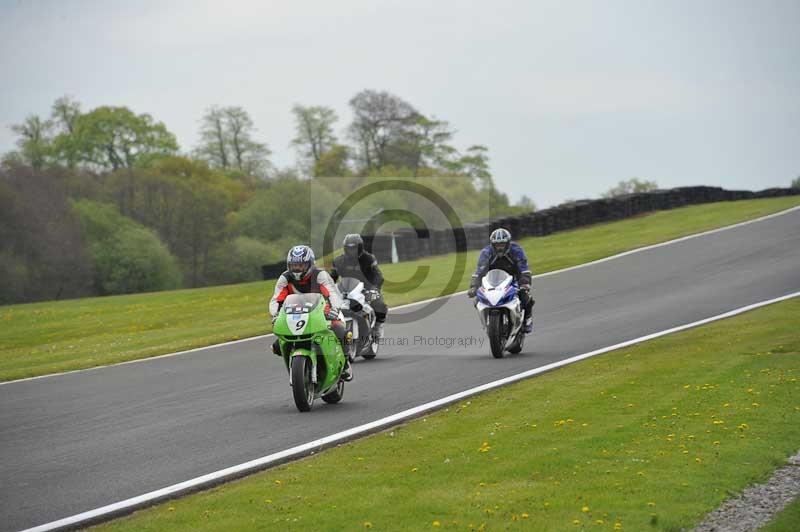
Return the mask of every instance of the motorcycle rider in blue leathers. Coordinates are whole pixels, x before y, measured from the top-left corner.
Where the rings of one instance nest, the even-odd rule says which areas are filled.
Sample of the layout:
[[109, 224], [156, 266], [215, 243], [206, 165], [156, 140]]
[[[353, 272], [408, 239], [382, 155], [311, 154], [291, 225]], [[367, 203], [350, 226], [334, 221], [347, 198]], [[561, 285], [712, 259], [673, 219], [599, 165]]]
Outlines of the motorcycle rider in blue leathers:
[[503, 228], [498, 228], [490, 234], [490, 244], [481, 251], [475, 272], [472, 276], [470, 289], [468, 291], [468, 296], [474, 299], [483, 277], [489, 270], [498, 269], [505, 271], [514, 278], [518, 285], [520, 301], [524, 311], [525, 334], [533, 332], [532, 311], [534, 301], [530, 296], [532, 275], [528, 265], [527, 258], [523, 248], [516, 243], [511, 241], [511, 235], [509, 231]]

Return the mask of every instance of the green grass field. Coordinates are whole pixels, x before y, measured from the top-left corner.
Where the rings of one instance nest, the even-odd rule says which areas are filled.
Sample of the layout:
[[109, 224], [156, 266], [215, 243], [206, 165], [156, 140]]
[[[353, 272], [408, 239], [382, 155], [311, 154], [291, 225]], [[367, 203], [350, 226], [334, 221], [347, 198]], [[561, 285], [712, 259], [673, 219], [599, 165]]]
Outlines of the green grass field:
[[[742, 315], [612, 352], [485, 394], [385, 432], [185, 498], [170, 501], [99, 527], [103, 531], [250, 530], [422, 530], [426, 529], [519, 530], [687, 530], [728, 497], [734, 496], [749, 484], [765, 481], [800, 445], [800, 297]], [[796, 507], [786, 519], [797, 519]]]
[[[6, 306], [0, 307], [0, 381], [5, 381], [126, 361], [263, 334], [270, 332], [267, 305], [274, 282], [257, 282], [245, 284], [165, 292]], [[717, 203], [658, 212], [636, 218], [521, 241], [527, 252], [534, 273], [541, 273], [579, 264], [639, 247], [735, 223], [800, 205], [800, 196], [780, 198]], [[412, 262], [383, 265], [387, 280], [395, 283], [384, 290], [389, 305], [398, 305], [441, 295], [457, 263], [465, 264], [463, 275], [456, 279], [455, 290], [466, 289], [478, 252], [426, 258]], [[413, 289], [408, 281], [419, 267], [426, 267], [430, 270], [423, 283]]]

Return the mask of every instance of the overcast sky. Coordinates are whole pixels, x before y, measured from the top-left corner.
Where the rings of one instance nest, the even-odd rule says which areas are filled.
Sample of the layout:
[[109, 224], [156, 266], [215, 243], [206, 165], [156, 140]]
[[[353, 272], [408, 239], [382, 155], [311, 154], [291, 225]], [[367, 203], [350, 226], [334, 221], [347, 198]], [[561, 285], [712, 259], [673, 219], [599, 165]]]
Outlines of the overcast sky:
[[32, 113], [46, 115], [56, 97], [72, 94], [87, 110], [100, 105], [123, 105], [164, 122], [187, 152], [197, 141], [198, 120], [209, 105], [239, 105], [251, 114], [278, 167], [294, 165], [292, 104], [327, 105], [338, 111], [340, 131], [351, 121], [347, 101], [363, 88], [387, 90], [410, 102], [421, 112], [450, 122], [457, 132], [453, 143], [462, 150], [474, 143], [488, 146], [497, 185], [514, 200], [527, 193], [541, 208], [571, 198], [595, 197], [622, 179], [636, 176], [652, 180], [664, 187], [697, 184], [753, 189], [787, 185], [800, 174], [800, 1], [552, 1], [396, 1], [144, 1], [0, 0], [0, 153], [14, 148], [14, 137], [7, 127]]

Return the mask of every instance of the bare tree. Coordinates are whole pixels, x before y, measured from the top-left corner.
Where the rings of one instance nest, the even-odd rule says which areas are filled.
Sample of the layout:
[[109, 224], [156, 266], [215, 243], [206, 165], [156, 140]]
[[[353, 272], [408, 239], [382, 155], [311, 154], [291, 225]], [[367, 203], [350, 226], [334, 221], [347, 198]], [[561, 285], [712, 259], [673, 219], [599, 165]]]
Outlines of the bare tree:
[[19, 155], [23, 161], [35, 169], [40, 169], [44, 166], [51, 150], [53, 124], [48, 120], [44, 120], [36, 115], [29, 115], [22, 124], [11, 125], [11, 130], [20, 136], [16, 143], [20, 149]]
[[224, 111], [217, 106], [211, 106], [201, 120], [201, 129], [200, 131], [201, 143], [196, 150], [197, 155], [208, 161], [211, 166], [225, 169], [229, 168], [228, 144], [226, 140]]
[[415, 177], [422, 166], [434, 167], [456, 150], [447, 144], [454, 134], [448, 122], [431, 119], [419, 114], [414, 123], [404, 134], [402, 139], [389, 148], [396, 153], [391, 159], [398, 162], [403, 166], [409, 167]]
[[264, 175], [270, 165], [268, 159], [270, 152], [266, 144], [256, 142], [252, 137], [256, 129], [252, 120], [247, 112], [242, 107], [225, 107], [211, 106], [201, 120], [201, 143], [195, 148], [195, 154], [208, 162], [210, 166], [227, 170], [232, 169], [238, 170], [248, 175]]
[[400, 98], [385, 91], [363, 90], [352, 98], [349, 103], [354, 113], [354, 119], [349, 129], [351, 138], [358, 144], [362, 161], [366, 169], [379, 169], [392, 162], [389, 157], [392, 145], [396, 145], [408, 140], [407, 136], [410, 130], [417, 122], [420, 115], [414, 107]]
[[333, 125], [338, 119], [334, 109], [322, 106], [302, 106], [298, 104], [292, 107], [292, 112], [295, 116], [296, 136], [291, 142], [298, 150], [306, 165], [313, 169], [325, 154], [337, 141], [333, 131]]
[[81, 114], [80, 103], [75, 100], [71, 97], [65, 95], [54, 102], [51, 111], [51, 122], [59, 129], [58, 133], [75, 134], [76, 123]]

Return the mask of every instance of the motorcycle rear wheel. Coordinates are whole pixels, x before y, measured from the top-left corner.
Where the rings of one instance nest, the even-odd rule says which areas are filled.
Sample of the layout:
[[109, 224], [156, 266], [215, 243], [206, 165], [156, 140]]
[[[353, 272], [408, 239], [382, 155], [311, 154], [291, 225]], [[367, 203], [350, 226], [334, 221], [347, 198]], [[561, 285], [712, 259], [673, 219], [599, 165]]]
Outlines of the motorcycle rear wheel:
[[341, 401], [343, 397], [344, 387], [344, 380], [340, 379], [336, 386], [333, 390], [322, 396], [322, 400], [327, 403], [332, 404], [337, 403]]

